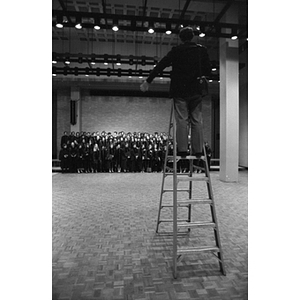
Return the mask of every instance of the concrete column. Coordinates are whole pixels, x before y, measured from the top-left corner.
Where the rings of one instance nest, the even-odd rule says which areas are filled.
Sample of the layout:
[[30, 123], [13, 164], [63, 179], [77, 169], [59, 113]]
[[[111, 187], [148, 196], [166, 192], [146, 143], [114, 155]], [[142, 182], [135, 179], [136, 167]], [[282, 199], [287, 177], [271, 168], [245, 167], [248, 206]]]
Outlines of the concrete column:
[[[239, 59], [238, 40], [234, 40], [222, 38], [219, 40], [220, 50], [220, 129], [220, 180], [227, 182], [238, 182], [239, 144]], [[224, 16], [222, 21], [229, 23], [238, 23], [238, 5], [234, 3], [232, 4]], [[225, 32], [231, 33], [231, 29], [225, 29]]]
[[239, 148], [239, 58], [238, 47], [230, 46], [228, 41], [221, 39], [220, 44], [220, 180], [228, 182], [238, 182], [238, 170]]
[[70, 131], [79, 132], [82, 130], [81, 121], [81, 99], [80, 88], [73, 86], [71, 88], [71, 95], [70, 100], [76, 102], [75, 110], [76, 124], [72, 125], [71, 123], [70, 125]]

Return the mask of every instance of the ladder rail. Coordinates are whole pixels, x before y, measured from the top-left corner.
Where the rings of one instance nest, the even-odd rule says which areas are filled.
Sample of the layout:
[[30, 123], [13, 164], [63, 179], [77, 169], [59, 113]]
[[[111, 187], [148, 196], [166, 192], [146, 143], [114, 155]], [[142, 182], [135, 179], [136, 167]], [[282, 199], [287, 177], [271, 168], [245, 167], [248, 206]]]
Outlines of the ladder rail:
[[[197, 252], [210, 251], [216, 252], [215, 256], [218, 258], [220, 269], [223, 275], [226, 275], [218, 225], [210, 174], [206, 150], [204, 143], [202, 144], [203, 148], [204, 160], [201, 156], [201, 161], [204, 161], [204, 168], [199, 165], [199, 169], [205, 173], [205, 177], [193, 177], [194, 166], [193, 161], [200, 158], [191, 155], [186, 157], [189, 161], [189, 168], [188, 177], [184, 178], [181, 176], [177, 177], [184, 174], [178, 173], [177, 166], [186, 168], [186, 164], [182, 164], [182, 158], [177, 156], [177, 134], [176, 136], [177, 127], [175, 115], [175, 104], [173, 98], [172, 102], [166, 151], [164, 165], [162, 182], [156, 230], [158, 234], [159, 225], [164, 222], [173, 222], [173, 277], [177, 279], [177, 271], [178, 257], [181, 257], [181, 254], [185, 254]], [[186, 228], [188, 234], [194, 227], [212, 227], [214, 232], [215, 242], [216, 246], [196, 247], [188, 247], [182, 251], [178, 244], [178, 236], [181, 236], [182, 232], [177, 230], [181, 228]], [[191, 206], [195, 204], [209, 204], [210, 208], [212, 221], [206, 222], [192, 222]], [[198, 201], [192, 198], [192, 193], [193, 181], [197, 182], [200, 181], [205, 181], [208, 195], [208, 199]], [[161, 211], [164, 207], [173, 209], [173, 219], [161, 219]], [[173, 196], [173, 205], [162, 205], [164, 192], [172, 192]], [[188, 207], [188, 213], [187, 220], [183, 219], [178, 219], [178, 207]], [[164, 189], [165, 179], [169, 175], [173, 175], [173, 189]], [[188, 192], [188, 200], [177, 200], [177, 193], [182, 191]], [[172, 156], [168, 156], [170, 143], [171, 131], [173, 136], [173, 152]], [[172, 160], [173, 168], [171, 174], [166, 174], [167, 162]], [[189, 187], [185, 189], [178, 189], [179, 182], [189, 182]], [[201, 133], [203, 136], [203, 129], [201, 126]]]
[[211, 179], [209, 169], [208, 163], [206, 150], [204, 145], [203, 149], [205, 157], [205, 163], [204, 165], [206, 177], [208, 177], [208, 181], [206, 183], [209, 197], [212, 201], [210, 208], [211, 212], [212, 220], [216, 225], [214, 229], [214, 233], [216, 244], [216, 245], [220, 250], [217, 254], [219, 260], [219, 264], [221, 271], [225, 276], [226, 274], [225, 268], [223, 262], [224, 262], [223, 257], [223, 252], [222, 250], [218, 224], [216, 210], [214, 200], [213, 191], [211, 183]]
[[172, 124], [173, 106], [172, 104], [171, 109], [171, 113], [170, 117], [168, 133], [167, 144], [165, 155], [164, 165], [163, 170], [163, 176], [162, 180], [160, 197], [158, 214], [157, 221], [156, 229], [156, 233], [158, 233], [158, 229], [160, 222], [160, 217], [162, 205], [162, 201], [164, 192], [164, 186], [166, 175], [167, 160], [169, 148], [169, 143], [171, 130]]
[[178, 185], [177, 178], [177, 158], [176, 160], [177, 152], [177, 145], [176, 132], [177, 126], [175, 118], [175, 115], [174, 100], [172, 100], [172, 105], [173, 109], [172, 109], [173, 131], [173, 274], [174, 278], [177, 278], [177, 230], [178, 232], [177, 225], [177, 183]]

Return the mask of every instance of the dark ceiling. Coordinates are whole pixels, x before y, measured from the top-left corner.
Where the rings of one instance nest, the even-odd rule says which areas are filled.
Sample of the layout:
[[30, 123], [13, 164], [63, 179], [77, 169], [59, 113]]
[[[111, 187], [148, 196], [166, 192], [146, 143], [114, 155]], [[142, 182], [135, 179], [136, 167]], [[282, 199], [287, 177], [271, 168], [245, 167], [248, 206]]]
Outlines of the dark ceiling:
[[[212, 61], [218, 66], [219, 50], [219, 39], [223, 37], [229, 38], [235, 32], [238, 36], [240, 52], [244, 51], [247, 45], [248, 23], [248, 0], [218, 0], [214, 1], [204, 0], [128, 0], [124, 1], [118, 0], [67, 0], [52, 0], [52, 49], [57, 62], [54, 66], [58, 74], [74, 74], [74, 66], [77, 70], [77, 75], [84, 74], [88, 68], [91, 74], [95, 74], [98, 67], [98, 76], [104, 74], [108, 68], [113, 71], [117, 69], [122, 70], [122, 77], [134, 64], [136, 70], [142, 70], [146, 71], [152, 68], [154, 63], [169, 51], [172, 46], [179, 45], [178, 34], [181, 25], [194, 27], [197, 42], [207, 47]], [[147, 33], [150, 25], [155, 25], [155, 33]], [[63, 28], [57, 28], [56, 23], [61, 18], [63, 22]], [[111, 26], [115, 23], [119, 24], [119, 31], [113, 31]], [[166, 35], [165, 31], [167, 26], [171, 26], [172, 33]], [[79, 29], [75, 28], [77, 20], [81, 22], [83, 28]], [[109, 65], [104, 65], [105, 55], [109, 57]], [[95, 31], [94, 24], [99, 21], [100, 29]], [[117, 67], [117, 58], [121, 59], [122, 64]], [[205, 32], [205, 37], [198, 37], [200, 32]], [[71, 64], [65, 64], [67, 54]], [[92, 62], [92, 57], [96, 63]]]

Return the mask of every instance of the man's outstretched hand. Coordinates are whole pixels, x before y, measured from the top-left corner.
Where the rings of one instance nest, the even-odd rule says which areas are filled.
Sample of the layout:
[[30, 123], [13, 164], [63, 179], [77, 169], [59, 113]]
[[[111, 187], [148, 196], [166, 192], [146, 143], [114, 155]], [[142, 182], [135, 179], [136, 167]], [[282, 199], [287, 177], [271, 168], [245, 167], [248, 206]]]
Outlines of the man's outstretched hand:
[[145, 81], [140, 85], [140, 89], [143, 93], [144, 92], [148, 91], [149, 87], [150, 84], [146, 81]]

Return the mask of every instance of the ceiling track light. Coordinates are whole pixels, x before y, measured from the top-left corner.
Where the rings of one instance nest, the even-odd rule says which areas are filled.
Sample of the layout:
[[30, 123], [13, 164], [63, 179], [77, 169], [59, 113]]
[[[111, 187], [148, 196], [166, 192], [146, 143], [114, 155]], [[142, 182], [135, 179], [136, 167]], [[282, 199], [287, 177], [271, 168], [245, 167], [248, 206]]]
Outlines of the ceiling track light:
[[57, 63], [56, 55], [57, 54], [53, 53], [52, 58], [52, 63], [55, 64]]
[[203, 38], [203, 36], [204, 38], [206, 34], [205, 33], [205, 27], [203, 26], [197, 26], [196, 29], [198, 32], [199, 37]]
[[130, 55], [129, 58], [129, 65], [133, 65], [134, 64], [133, 55]]
[[142, 56], [141, 61], [141, 65], [144, 66], [146, 65], [146, 57], [144, 56]]
[[118, 66], [122, 65], [121, 64], [121, 55], [117, 55], [116, 64]]
[[101, 29], [100, 22], [99, 18], [95, 18], [94, 21], [94, 29], [96, 30], [100, 30]]
[[108, 65], [108, 56], [106, 53], [104, 56], [104, 65]]
[[155, 31], [154, 26], [154, 22], [149, 22], [149, 24], [148, 33], [153, 34]]
[[63, 24], [63, 17], [61, 16], [57, 16], [56, 25], [57, 28], [63, 28], [64, 27]]
[[71, 63], [70, 60], [69, 54], [68, 53], [65, 57], [65, 59], [64, 63], [67, 65], [69, 65]]
[[166, 25], [166, 29], [165, 33], [168, 35], [170, 35], [172, 33], [171, 28], [171, 24], [167, 23]]
[[116, 32], [119, 30], [118, 21], [117, 19], [114, 19], [113, 22], [112, 30]]
[[75, 28], [78, 29], [82, 29], [81, 18], [82, 17], [76, 17], [76, 23]]
[[231, 39], [234, 40], [238, 39], [237, 30], [236, 29], [232, 29], [232, 34]]
[[68, 68], [66, 67], [64, 67], [63, 71], [63, 75], [67, 76], [68, 72]]
[[95, 56], [97, 55], [93, 54], [91, 56], [91, 65], [95, 65], [96, 64], [96, 60]]

